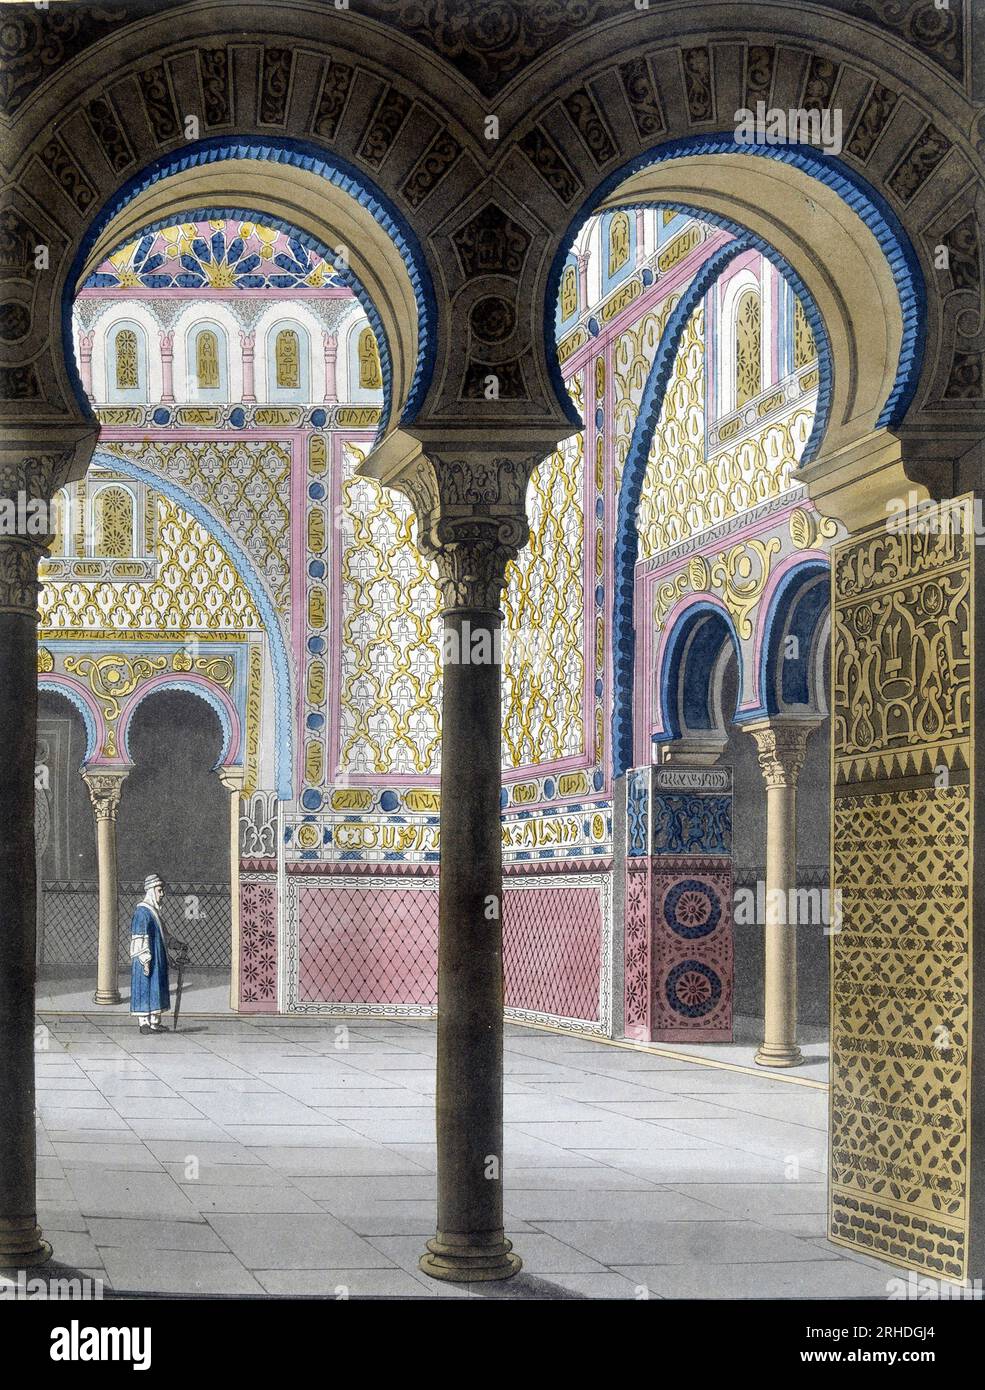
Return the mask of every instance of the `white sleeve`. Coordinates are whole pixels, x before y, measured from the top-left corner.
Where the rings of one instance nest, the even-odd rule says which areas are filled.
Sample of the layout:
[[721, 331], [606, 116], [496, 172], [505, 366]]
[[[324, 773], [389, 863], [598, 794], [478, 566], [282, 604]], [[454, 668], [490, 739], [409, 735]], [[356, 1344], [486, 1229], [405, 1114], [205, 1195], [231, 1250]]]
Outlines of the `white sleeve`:
[[149, 937], [146, 935], [133, 935], [131, 938], [130, 955], [131, 961], [135, 958], [140, 958], [142, 962], [148, 961], [153, 957], [149, 945]]

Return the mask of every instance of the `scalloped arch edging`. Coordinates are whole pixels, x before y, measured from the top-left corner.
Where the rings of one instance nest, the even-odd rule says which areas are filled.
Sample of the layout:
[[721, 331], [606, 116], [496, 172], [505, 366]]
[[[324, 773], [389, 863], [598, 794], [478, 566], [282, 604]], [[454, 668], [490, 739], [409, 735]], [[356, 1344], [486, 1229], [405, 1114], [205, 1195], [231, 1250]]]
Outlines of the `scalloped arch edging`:
[[[418, 310], [418, 346], [417, 363], [401, 422], [413, 420], [425, 396], [433, 369], [436, 328], [436, 302], [432, 282], [419, 241], [406, 220], [359, 170], [340, 158], [327, 159], [318, 145], [295, 139], [234, 140], [214, 137], [196, 142], [181, 154], [168, 154], [153, 161], [126, 182], [104, 206], [83, 237], [66, 281], [62, 306], [62, 333], [65, 358], [77, 399], [87, 414], [92, 410], [76, 368], [72, 334], [72, 313], [77, 281], [87, 255], [109, 221], [140, 193], [157, 183], [187, 169], [230, 159], [268, 160], [321, 175], [360, 204], [390, 236], [407, 270]], [[292, 234], [328, 261], [361, 302], [379, 343], [383, 382], [384, 406], [380, 432], [389, 424], [392, 413], [392, 363], [388, 344], [378, 312], [362, 284], [348, 267], [337, 267], [335, 250], [285, 220], [260, 213], [254, 208], [225, 206], [188, 208], [182, 215], [193, 221], [226, 218], [256, 220]], [[179, 213], [150, 222], [142, 229], [149, 233], [173, 224]]]
[[[567, 395], [556, 350], [555, 307], [567, 254], [583, 224], [598, 210], [598, 204], [628, 178], [648, 167], [688, 156], [725, 153], [754, 158], [768, 158], [794, 166], [836, 192], [875, 237], [886, 258], [897, 289], [904, 324], [896, 377], [876, 426], [892, 428], [903, 418], [914, 396], [923, 360], [922, 330], [926, 319], [926, 291], [918, 259], [905, 229], [882, 195], [835, 157], [821, 154], [808, 145], [737, 145], [732, 132], [719, 133], [679, 138], [640, 154], [604, 179], [576, 212], [555, 257], [548, 277], [544, 320], [547, 349], [547, 365], [559, 400], [573, 424], [581, 424]], [[698, 209], [688, 209], [705, 221], [728, 228], [783, 268], [785, 264], [769, 244], [739, 224]], [[790, 267], [784, 269], [807, 310], [810, 297]]]

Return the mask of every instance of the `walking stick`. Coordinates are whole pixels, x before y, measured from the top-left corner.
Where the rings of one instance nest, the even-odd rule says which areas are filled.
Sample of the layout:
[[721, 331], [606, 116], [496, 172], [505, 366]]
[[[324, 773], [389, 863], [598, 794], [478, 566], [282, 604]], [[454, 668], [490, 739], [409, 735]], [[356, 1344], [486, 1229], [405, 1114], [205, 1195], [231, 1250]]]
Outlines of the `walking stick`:
[[175, 992], [173, 1031], [177, 1032], [180, 1010], [184, 971], [189, 955], [189, 946], [184, 942], [171, 937], [168, 943], [168, 954], [171, 962], [177, 971], [177, 980]]

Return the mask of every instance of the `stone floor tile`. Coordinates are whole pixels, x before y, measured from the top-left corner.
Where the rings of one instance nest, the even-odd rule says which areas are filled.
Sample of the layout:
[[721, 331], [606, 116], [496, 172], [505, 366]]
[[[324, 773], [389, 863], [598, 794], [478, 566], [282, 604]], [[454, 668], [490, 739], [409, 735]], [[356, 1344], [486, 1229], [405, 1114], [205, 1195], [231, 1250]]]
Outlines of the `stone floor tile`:
[[655, 1296], [666, 1299], [848, 1299], [863, 1298], [886, 1299], [887, 1274], [840, 1259], [824, 1259], [816, 1261], [736, 1263], [711, 1266], [697, 1263], [656, 1266], [639, 1265], [629, 1266], [617, 1265], [616, 1270], [633, 1283], [648, 1288]]
[[232, 1252], [250, 1269], [310, 1269], [327, 1268], [366, 1269], [390, 1267], [393, 1262], [371, 1243], [361, 1238], [330, 1213], [320, 1211], [317, 1215], [270, 1213], [233, 1214], [211, 1213], [207, 1219]]
[[107, 1248], [103, 1251], [107, 1273], [114, 1289], [119, 1292], [130, 1291], [208, 1295], [228, 1295], [261, 1294], [265, 1291], [235, 1256], [228, 1254], [142, 1247], [138, 1250]]
[[[650, 1265], [704, 1263], [709, 1265], [746, 1263], [811, 1261], [821, 1258], [821, 1252], [806, 1241], [745, 1221], [711, 1220], [650, 1221], [646, 1220], [602, 1220], [594, 1221], [536, 1223], [547, 1233], [614, 1268], [633, 1263]], [[839, 1258], [832, 1247], [831, 1259]]]
[[87, 1217], [104, 1216], [139, 1216], [145, 1214], [158, 1218], [191, 1219], [195, 1214], [194, 1209], [169, 1175], [164, 1173], [75, 1168], [67, 1170], [67, 1178], [82, 1214]]

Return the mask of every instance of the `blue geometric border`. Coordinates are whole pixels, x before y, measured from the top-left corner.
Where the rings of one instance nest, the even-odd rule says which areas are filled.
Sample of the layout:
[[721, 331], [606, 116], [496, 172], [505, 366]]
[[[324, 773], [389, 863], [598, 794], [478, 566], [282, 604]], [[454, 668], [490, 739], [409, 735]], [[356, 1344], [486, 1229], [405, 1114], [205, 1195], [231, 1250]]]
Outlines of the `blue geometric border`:
[[[605, 178], [576, 213], [554, 259], [548, 279], [544, 319], [548, 366], [557, 395], [573, 424], [582, 423], [568, 397], [556, 351], [555, 312], [564, 262], [579, 230], [598, 208], [598, 204], [634, 173], [667, 161], [696, 155], [730, 153], [755, 158], [768, 158], [794, 166], [834, 190], [872, 232], [885, 256], [896, 285], [904, 324], [895, 381], [876, 426], [894, 427], [903, 418], [916, 390], [923, 358], [923, 329], [926, 319], [926, 291], [917, 256], [902, 224], [880, 194], [839, 159], [802, 145], [737, 145], [733, 131], [676, 139], [643, 153]], [[717, 220], [703, 210], [695, 214], [710, 222]], [[758, 237], [753, 244], [766, 255]], [[739, 235], [750, 236], [748, 229], [738, 228]], [[770, 260], [777, 254], [770, 248]]]
[[277, 793], [279, 800], [291, 800], [293, 796], [293, 753], [291, 684], [289, 660], [280, 622], [269, 596], [259, 579], [252, 563], [237, 541], [215, 517], [195, 499], [169, 481], [116, 455], [97, 448], [91, 464], [131, 476], [167, 496], [192, 515], [227, 551], [259, 611], [268, 640], [275, 685], [275, 728]]
[[[76, 373], [72, 337], [72, 312], [76, 284], [91, 248], [111, 218], [147, 188], [183, 170], [230, 159], [264, 160], [296, 167], [322, 176], [356, 200], [390, 236], [407, 269], [418, 310], [418, 359], [402, 419], [409, 422], [416, 414], [427, 391], [433, 366], [436, 325], [436, 303], [431, 279], [419, 241], [407, 222], [360, 171], [340, 158], [326, 159], [324, 150], [308, 142], [291, 139], [238, 140], [218, 137], [195, 142], [179, 154], [168, 154], [146, 166], [115, 193], [85, 234], [66, 281], [62, 305], [62, 329], [65, 358], [79, 403], [89, 415], [92, 410]], [[142, 231], [159, 230], [183, 216], [192, 221], [223, 217], [254, 220], [292, 234], [335, 267], [335, 251], [287, 221], [258, 212], [255, 208], [227, 206], [189, 209], [149, 223]], [[365, 289], [348, 267], [335, 269], [361, 302], [379, 343], [385, 402], [379, 432], [388, 426], [392, 410], [392, 366], [389, 346], [377, 311]]]

